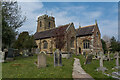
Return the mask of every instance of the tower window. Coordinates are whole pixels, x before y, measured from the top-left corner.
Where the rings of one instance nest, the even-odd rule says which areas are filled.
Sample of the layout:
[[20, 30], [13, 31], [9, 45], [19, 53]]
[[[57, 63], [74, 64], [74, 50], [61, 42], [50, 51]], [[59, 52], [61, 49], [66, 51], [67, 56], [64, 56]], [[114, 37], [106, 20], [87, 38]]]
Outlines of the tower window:
[[48, 27], [50, 28], [50, 23], [49, 21]]
[[42, 27], [42, 22], [40, 20], [40, 27]]

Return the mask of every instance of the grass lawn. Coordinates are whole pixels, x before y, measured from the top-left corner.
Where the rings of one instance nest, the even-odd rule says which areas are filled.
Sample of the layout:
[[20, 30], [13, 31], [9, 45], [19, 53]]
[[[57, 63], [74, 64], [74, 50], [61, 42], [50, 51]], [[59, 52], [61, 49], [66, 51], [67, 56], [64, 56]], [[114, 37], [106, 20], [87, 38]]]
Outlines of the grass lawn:
[[72, 71], [74, 59], [73, 58], [67, 59], [62, 59], [63, 66], [61, 67], [54, 67], [54, 61], [53, 56], [47, 56], [47, 66], [46, 68], [42, 68], [38, 69], [36, 65], [35, 66], [34, 62], [37, 61], [37, 57], [35, 54], [34, 56], [25, 58], [21, 57], [16, 57], [14, 61], [5, 63], [2, 64], [2, 78], [72, 78]]
[[[103, 74], [101, 73], [103, 72], [99, 72], [95, 70], [99, 67], [99, 60], [94, 60], [90, 63], [92, 64], [88, 64], [84, 65], [84, 63], [85, 59], [83, 55], [79, 55], [81, 56], [77, 56], [80, 60], [80, 62], [82, 66], [82, 68], [96, 80], [107, 80], [105, 79], [110, 80], [115, 80], [111, 77], [109, 77]], [[104, 61], [104, 68], [105, 66], [108, 70], [109, 71], [105, 71], [107, 72], [105, 73], [112, 72], [112, 67], [116, 66], [115, 65], [115, 59], [112, 61]]]
[[[63, 66], [61, 67], [54, 67], [54, 61], [53, 56], [47, 56], [47, 66], [46, 68], [42, 68], [38, 69], [36, 65], [35, 66], [34, 62], [37, 61], [37, 55], [33, 55], [35, 56], [27, 57], [28, 58], [20, 57], [16, 57], [14, 61], [5, 63], [2, 64], [2, 77], [5, 78], [72, 78], [72, 71], [74, 59], [74, 57], [76, 57], [80, 59], [80, 62], [82, 66], [82, 68], [96, 80], [113, 80], [113, 78], [111, 77], [105, 76], [107, 75], [102, 74], [102, 72], [97, 72], [96, 70], [99, 66], [99, 60], [93, 60], [91, 63], [91, 64], [84, 65], [84, 63], [85, 59], [83, 55], [77, 56], [73, 55], [73, 57], [69, 59], [62, 59], [62, 62]], [[107, 71], [105, 72], [107, 73], [112, 73], [112, 69], [115, 65], [115, 59], [112, 61], [104, 61], [104, 66], [109, 70]]]

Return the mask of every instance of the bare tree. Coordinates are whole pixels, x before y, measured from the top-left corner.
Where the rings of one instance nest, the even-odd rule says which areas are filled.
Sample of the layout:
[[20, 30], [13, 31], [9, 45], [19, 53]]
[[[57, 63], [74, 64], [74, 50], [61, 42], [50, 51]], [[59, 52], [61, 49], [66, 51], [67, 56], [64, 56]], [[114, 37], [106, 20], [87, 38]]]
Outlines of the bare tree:
[[62, 47], [63, 49], [66, 42], [65, 37], [65, 33], [63, 29], [62, 28], [61, 26], [59, 29], [54, 31], [55, 37], [54, 35], [56, 48], [60, 50], [61, 52]]
[[109, 50], [110, 44], [111, 46], [110, 41], [110, 37], [106, 35], [104, 35], [102, 39], [104, 40], [106, 44], [107, 50]]

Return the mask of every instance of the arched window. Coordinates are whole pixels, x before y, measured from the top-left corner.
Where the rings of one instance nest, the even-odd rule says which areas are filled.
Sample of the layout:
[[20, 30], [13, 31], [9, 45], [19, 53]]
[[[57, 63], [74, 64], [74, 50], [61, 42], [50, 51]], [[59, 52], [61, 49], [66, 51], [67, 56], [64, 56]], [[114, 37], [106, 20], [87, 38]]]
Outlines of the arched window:
[[43, 48], [46, 49], [48, 48], [48, 44], [47, 41], [44, 40], [43, 43]]
[[90, 47], [90, 41], [88, 40], [84, 40], [83, 43], [83, 48], [85, 49], [89, 49]]
[[72, 37], [70, 43], [71, 48], [74, 48], [74, 37]]
[[50, 28], [50, 23], [49, 21], [48, 27]]
[[42, 22], [40, 20], [40, 27], [42, 27]]

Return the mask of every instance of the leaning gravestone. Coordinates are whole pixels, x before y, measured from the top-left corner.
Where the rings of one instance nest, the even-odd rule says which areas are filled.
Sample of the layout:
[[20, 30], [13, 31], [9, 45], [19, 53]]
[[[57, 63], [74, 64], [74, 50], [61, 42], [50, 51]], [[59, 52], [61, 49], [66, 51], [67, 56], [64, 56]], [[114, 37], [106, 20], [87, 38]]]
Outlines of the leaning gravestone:
[[59, 49], [55, 49], [57, 50], [54, 52], [54, 67], [57, 66], [62, 66], [62, 53]]
[[43, 51], [39, 53], [38, 56], [38, 66], [37, 64], [38, 68], [45, 67], [46, 67], [46, 53]]
[[14, 51], [11, 47], [10, 49], [9, 47], [7, 56], [6, 60], [8, 61], [10, 61], [14, 60]]
[[92, 54], [88, 54], [86, 58], [86, 60], [84, 64], [89, 64], [93, 61], [92, 60], [93, 55]]
[[97, 70], [97, 71], [101, 71], [103, 72], [108, 69], [104, 67], [103, 66], [103, 52], [100, 52], [100, 66]]

